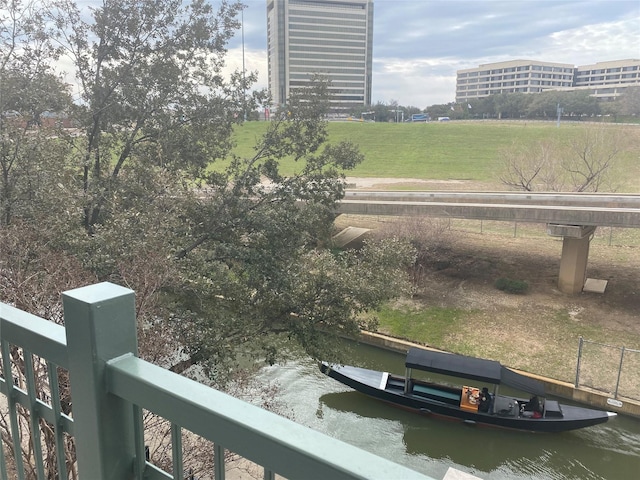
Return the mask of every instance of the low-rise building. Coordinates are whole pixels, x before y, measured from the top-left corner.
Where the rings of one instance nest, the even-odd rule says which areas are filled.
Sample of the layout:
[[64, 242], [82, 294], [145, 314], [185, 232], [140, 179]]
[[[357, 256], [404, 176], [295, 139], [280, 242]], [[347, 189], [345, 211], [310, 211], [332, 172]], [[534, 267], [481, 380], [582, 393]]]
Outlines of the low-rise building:
[[635, 59], [600, 62], [592, 65], [576, 66], [569, 64], [529, 60], [514, 60], [480, 65], [479, 67], [457, 71], [456, 94], [456, 103], [503, 93], [539, 93], [549, 90], [590, 90], [592, 95], [604, 100], [611, 100], [622, 94], [629, 86], [640, 86], [640, 59]]

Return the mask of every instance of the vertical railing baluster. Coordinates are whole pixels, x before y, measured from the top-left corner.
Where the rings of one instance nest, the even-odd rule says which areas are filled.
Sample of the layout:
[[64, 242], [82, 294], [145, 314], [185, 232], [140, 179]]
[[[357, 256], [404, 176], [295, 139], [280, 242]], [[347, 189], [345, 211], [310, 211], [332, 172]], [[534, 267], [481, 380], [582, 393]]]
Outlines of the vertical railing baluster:
[[64, 434], [61, 417], [62, 418], [60, 402], [60, 395], [58, 378], [57, 373], [57, 366], [48, 361], [46, 363], [50, 388], [51, 398], [51, 405], [55, 420], [54, 429], [55, 439], [56, 457], [58, 469], [58, 478], [63, 479], [67, 479], [66, 458], [64, 440]]
[[31, 440], [33, 448], [34, 462], [38, 478], [45, 478], [44, 469], [44, 463], [41, 439], [39, 409], [37, 402], [36, 385], [35, 375], [33, 363], [33, 357], [31, 352], [23, 349], [24, 360], [25, 364], [25, 373], [29, 403], [29, 412], [31, 431]]
[[175, 424], [171, 424], [171, 429], [172, 454], [173, 468], [173, 478], [176, 479], [183, 480], [184, 478], [183, 466], [182, 449], [182, 434], [181, 427]]
[[2, 344], [2, 356], [5, 367], [5, 377], [7, 388], [7, 398], [10, 420], [12, 440], [13, 440], [14, 458], [16, 465], [16, 472], [19, 480], [25, 479], [24, 464], [22, 454], [22, 449], [19, 426], [17, 417], [16, 386], [14, 381], [8, 343], [3, 341]]
[[270, 470], [265, 468], [264, 471], [264, 480], [275, 480], [275, 476], [274, 472]]
[[0, 443], [0, 445], [0, 479], [3, 480], [8, 480], [8, 477], [6, 467], [6, 462], [4, 453], [4, 449]]
[[8, 477], [6, 467], [6, 457], [5, 457], [3, 445], [4, 441], [0, 440], [0, 479], [3, 480], [8, 480]]
[[224, 447], [218, 444], [214, 444], [214, 480], [225, 480], [225, 468]]
[[141, 407], [137, 405], [132, 405], [134, 419], [139, 419], [139, 421], [135, 421], [133, 426], [135, 450], [134, 474], [137, 479], [141, 480], [143, 479], [146, 466], [147, 456], [144, 435], [144, 429], [142, 411]]
[[[4, 480], [8, 480], [8, 477], [6, 467], [6, 458], [4, 453], [3, 442], [0, 438], [0, 479]], [[7, 375], [6, 363], [5, 365], [3, 358], [2, 360], [2, 376], [4, 380], [5, 385], [7, 388], [7, 393], [9, 390], [9, 382], [11, 382], [11, 371], [9, 365], [8, 376]], [[0, 318], [0, 330], [2, 321]], [[1, 338], [1, 329], [0, 332], [0, 340]], [[0, 355], [0, 359], [3, 357]], [[7, 378], [9, 379], [7, 382]]]

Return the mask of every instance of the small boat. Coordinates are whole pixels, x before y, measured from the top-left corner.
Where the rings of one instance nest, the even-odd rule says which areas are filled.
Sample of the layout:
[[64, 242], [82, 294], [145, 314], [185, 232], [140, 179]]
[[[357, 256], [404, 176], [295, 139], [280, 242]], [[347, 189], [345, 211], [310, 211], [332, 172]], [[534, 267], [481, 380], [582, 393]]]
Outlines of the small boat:
[[[499, 362], [454, 354], [415, 348], [408, 351], [405, 363], [406, 370], [405, 377], [388, 373], [351, 366], [336, 365], [321, 362], [319, 369], [330, 377], [364, 394], [402, 408], [425, 414], [453, 418], [467, 423], [534, 432], [560, 432], [578, 429], [604, 423], [616, 413], [563, 404], [545, 397], [544, 385], [540, 382], [503, 366]], [[470, 385], [455, 386], [412, 378], [413, 369], [464, 379], [461, 383], [476, 383], [476, 386]], [[499, 385], [506, 385], [531, 396], [527, 398], [498, 394]], [[491, 393], [486, 384], [492, 387]]]

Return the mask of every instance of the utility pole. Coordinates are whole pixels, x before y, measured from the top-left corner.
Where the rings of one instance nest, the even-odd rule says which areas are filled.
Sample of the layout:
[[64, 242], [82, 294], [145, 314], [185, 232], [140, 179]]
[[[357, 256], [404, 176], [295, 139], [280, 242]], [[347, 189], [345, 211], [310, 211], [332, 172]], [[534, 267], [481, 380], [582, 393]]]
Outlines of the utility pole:
[[242, 71], [243, 93], [243, 119], [246, 123], [247, 120], [246, 101], [246, 95], [245, 72], [245, 54], [244, 31], [244, 5], [241, 11], [241, 23], [242, 57]]
[[561, 118], [561, 116], [563, 112], [563, 109], [561, 108], [559, 102], [557, 105], [557, 126], [559, 129]]

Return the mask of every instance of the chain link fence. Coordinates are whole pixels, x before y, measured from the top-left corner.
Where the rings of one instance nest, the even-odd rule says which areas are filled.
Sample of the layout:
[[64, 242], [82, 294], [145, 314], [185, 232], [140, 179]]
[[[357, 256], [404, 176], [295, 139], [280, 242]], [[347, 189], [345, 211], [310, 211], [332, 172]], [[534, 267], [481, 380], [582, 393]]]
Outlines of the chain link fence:
[[[473, 233], [486, 233], [502, 235], [517, 238], [551, 238], [547, 232], [547, 223], [538, 224], [534, 223], [484, 220], [462, 219], [442, 219], [443, 222], [447, 220], [449, 229], [465, 231]], [[591, 239], [591, 245], [612, 246], [640, 246], [640, 229], [633, 228], [611, 227], [598, 227], [595, 231]]]
[[640, 401], [640, 350], [629, 349], [624, 347], [609, 345], [584, 339], [580, 336], [579, 343], [575, 384], [576, 388], [582, 386], [597, 390], [611, 395], [616, 399], [622, 397]]

